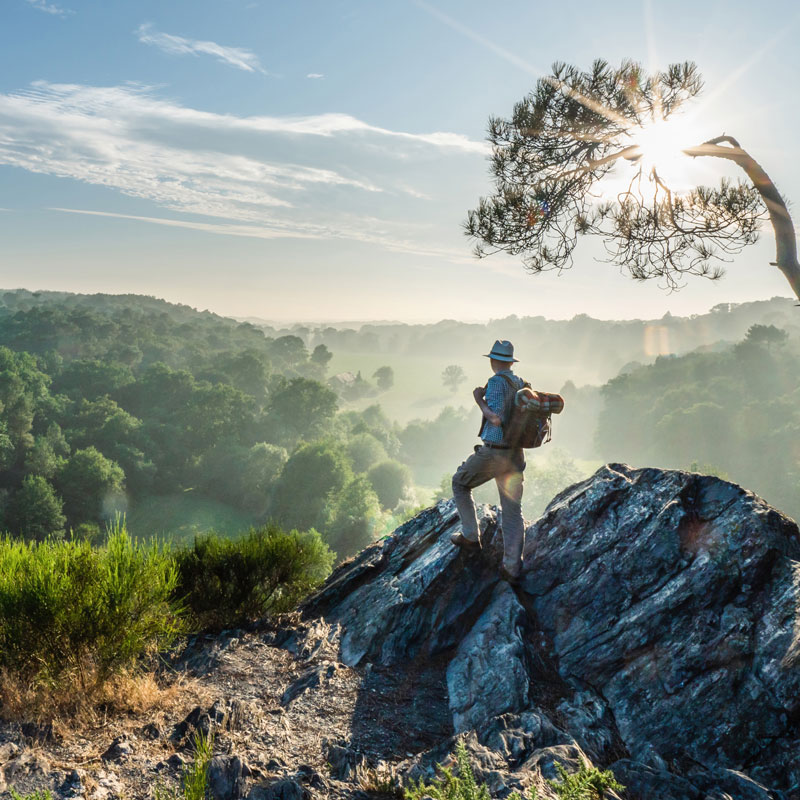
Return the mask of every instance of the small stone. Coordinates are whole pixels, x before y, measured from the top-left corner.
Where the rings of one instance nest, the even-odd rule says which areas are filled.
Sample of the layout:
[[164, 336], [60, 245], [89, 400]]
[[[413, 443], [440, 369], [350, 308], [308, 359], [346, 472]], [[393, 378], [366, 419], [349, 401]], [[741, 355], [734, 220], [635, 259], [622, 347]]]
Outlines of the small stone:
[[178, 753], [175, 753], [167, 759], [167, 765], [173, 769], [180, 769], [184, 767], [186, 762], [184, 758]]
[[116, 738], [105, 752], [101, 755], [101, 759], [105, 761], [117, 761], [126, 760], [129, 756], [133, 754], [134, 750], [133, 744], [124, 735]]
[[160, 739], [162, 735], [161, 729], [154, 723], [149, 723], [143, 727], [141, 731], [141, 735], [146, 739], [155, 740]]

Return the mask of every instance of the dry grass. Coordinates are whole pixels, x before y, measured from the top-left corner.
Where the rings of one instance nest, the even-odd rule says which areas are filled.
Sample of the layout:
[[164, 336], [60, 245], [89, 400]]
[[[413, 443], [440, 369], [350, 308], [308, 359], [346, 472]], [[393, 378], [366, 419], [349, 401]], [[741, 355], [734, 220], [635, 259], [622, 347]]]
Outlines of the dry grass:
[[143, 716], [156, 723], [176, 709], [207, 699], [208, 691], [195, 679], [178, 672], [160, 674], [152, 670], [124, 671], [112, 677], [101, 680], [88, 668], [65, 675], [54, 685], [27, 683], [8, 671], [0, 672], [0, 717], [6, 721], [49, 726], [58, 734], [77, 733], [104, 726], [111, 719], [118, 725], [120, 719], [128, 718], [134, 720]]

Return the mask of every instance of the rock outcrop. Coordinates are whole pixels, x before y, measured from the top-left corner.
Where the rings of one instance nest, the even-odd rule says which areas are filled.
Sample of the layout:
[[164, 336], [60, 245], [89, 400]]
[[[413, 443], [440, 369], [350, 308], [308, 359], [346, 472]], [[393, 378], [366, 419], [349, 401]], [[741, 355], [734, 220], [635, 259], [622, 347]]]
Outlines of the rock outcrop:
[[[741, 488], [716, 478], [689, 473], [606, 465], [591, 478], [562, 492], [526, 532], [523, 581], [514, 588], [496, 578], [503, 533], [494, 512], [483, 513], [483, 554], [463, 553], [448, 542], [459, 522], [451, 502], [438, 504], [341, 568], [302, 609], [306, 620], [323, 619], [335, 632], [340, 660], [348, 666], [416, 676], [423, 685], [439, 670], [445, 680], [450, 733], [467, 734], [497, 789], [540, 782], [553, 759], [567, 762], [579, 756], [616, 771], [632, 798], [796, 797], [800, 791], [800, 664], [800, 537], [796, 524]], [[421, 775], [443, 752], [441, 745], [403, 765]]]

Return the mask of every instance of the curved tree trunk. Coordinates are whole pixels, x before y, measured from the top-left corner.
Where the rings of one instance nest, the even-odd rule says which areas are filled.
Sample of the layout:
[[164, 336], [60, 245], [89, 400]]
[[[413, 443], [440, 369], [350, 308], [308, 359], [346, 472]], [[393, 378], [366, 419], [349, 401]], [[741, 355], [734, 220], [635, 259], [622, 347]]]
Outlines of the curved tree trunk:
[[733, 137], [722, 136], [711, 140], [699, 146], [686, 149], [682, 152], [692, 157], [709, 156], [722, 158], [733, 161], [743, 169], [758, 191], [767, 207], [776, 239], [776, 261], [771, 264], [782, 271], [796, 296], [800, 301], [800, 265], [798, 258], [795, 229], [786, 204], [772, 181], [764, 170], [740, 145]]

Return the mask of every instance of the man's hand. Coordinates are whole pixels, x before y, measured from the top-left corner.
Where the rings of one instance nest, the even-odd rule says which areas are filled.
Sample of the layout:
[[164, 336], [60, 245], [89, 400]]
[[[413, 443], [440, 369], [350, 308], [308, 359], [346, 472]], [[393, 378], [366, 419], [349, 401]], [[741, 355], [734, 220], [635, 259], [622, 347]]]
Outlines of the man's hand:
[[473, 391], [473, 396], [476, 402], [480, 402], [484, 397], [485, 391], [485, 387], [478, 386]]

